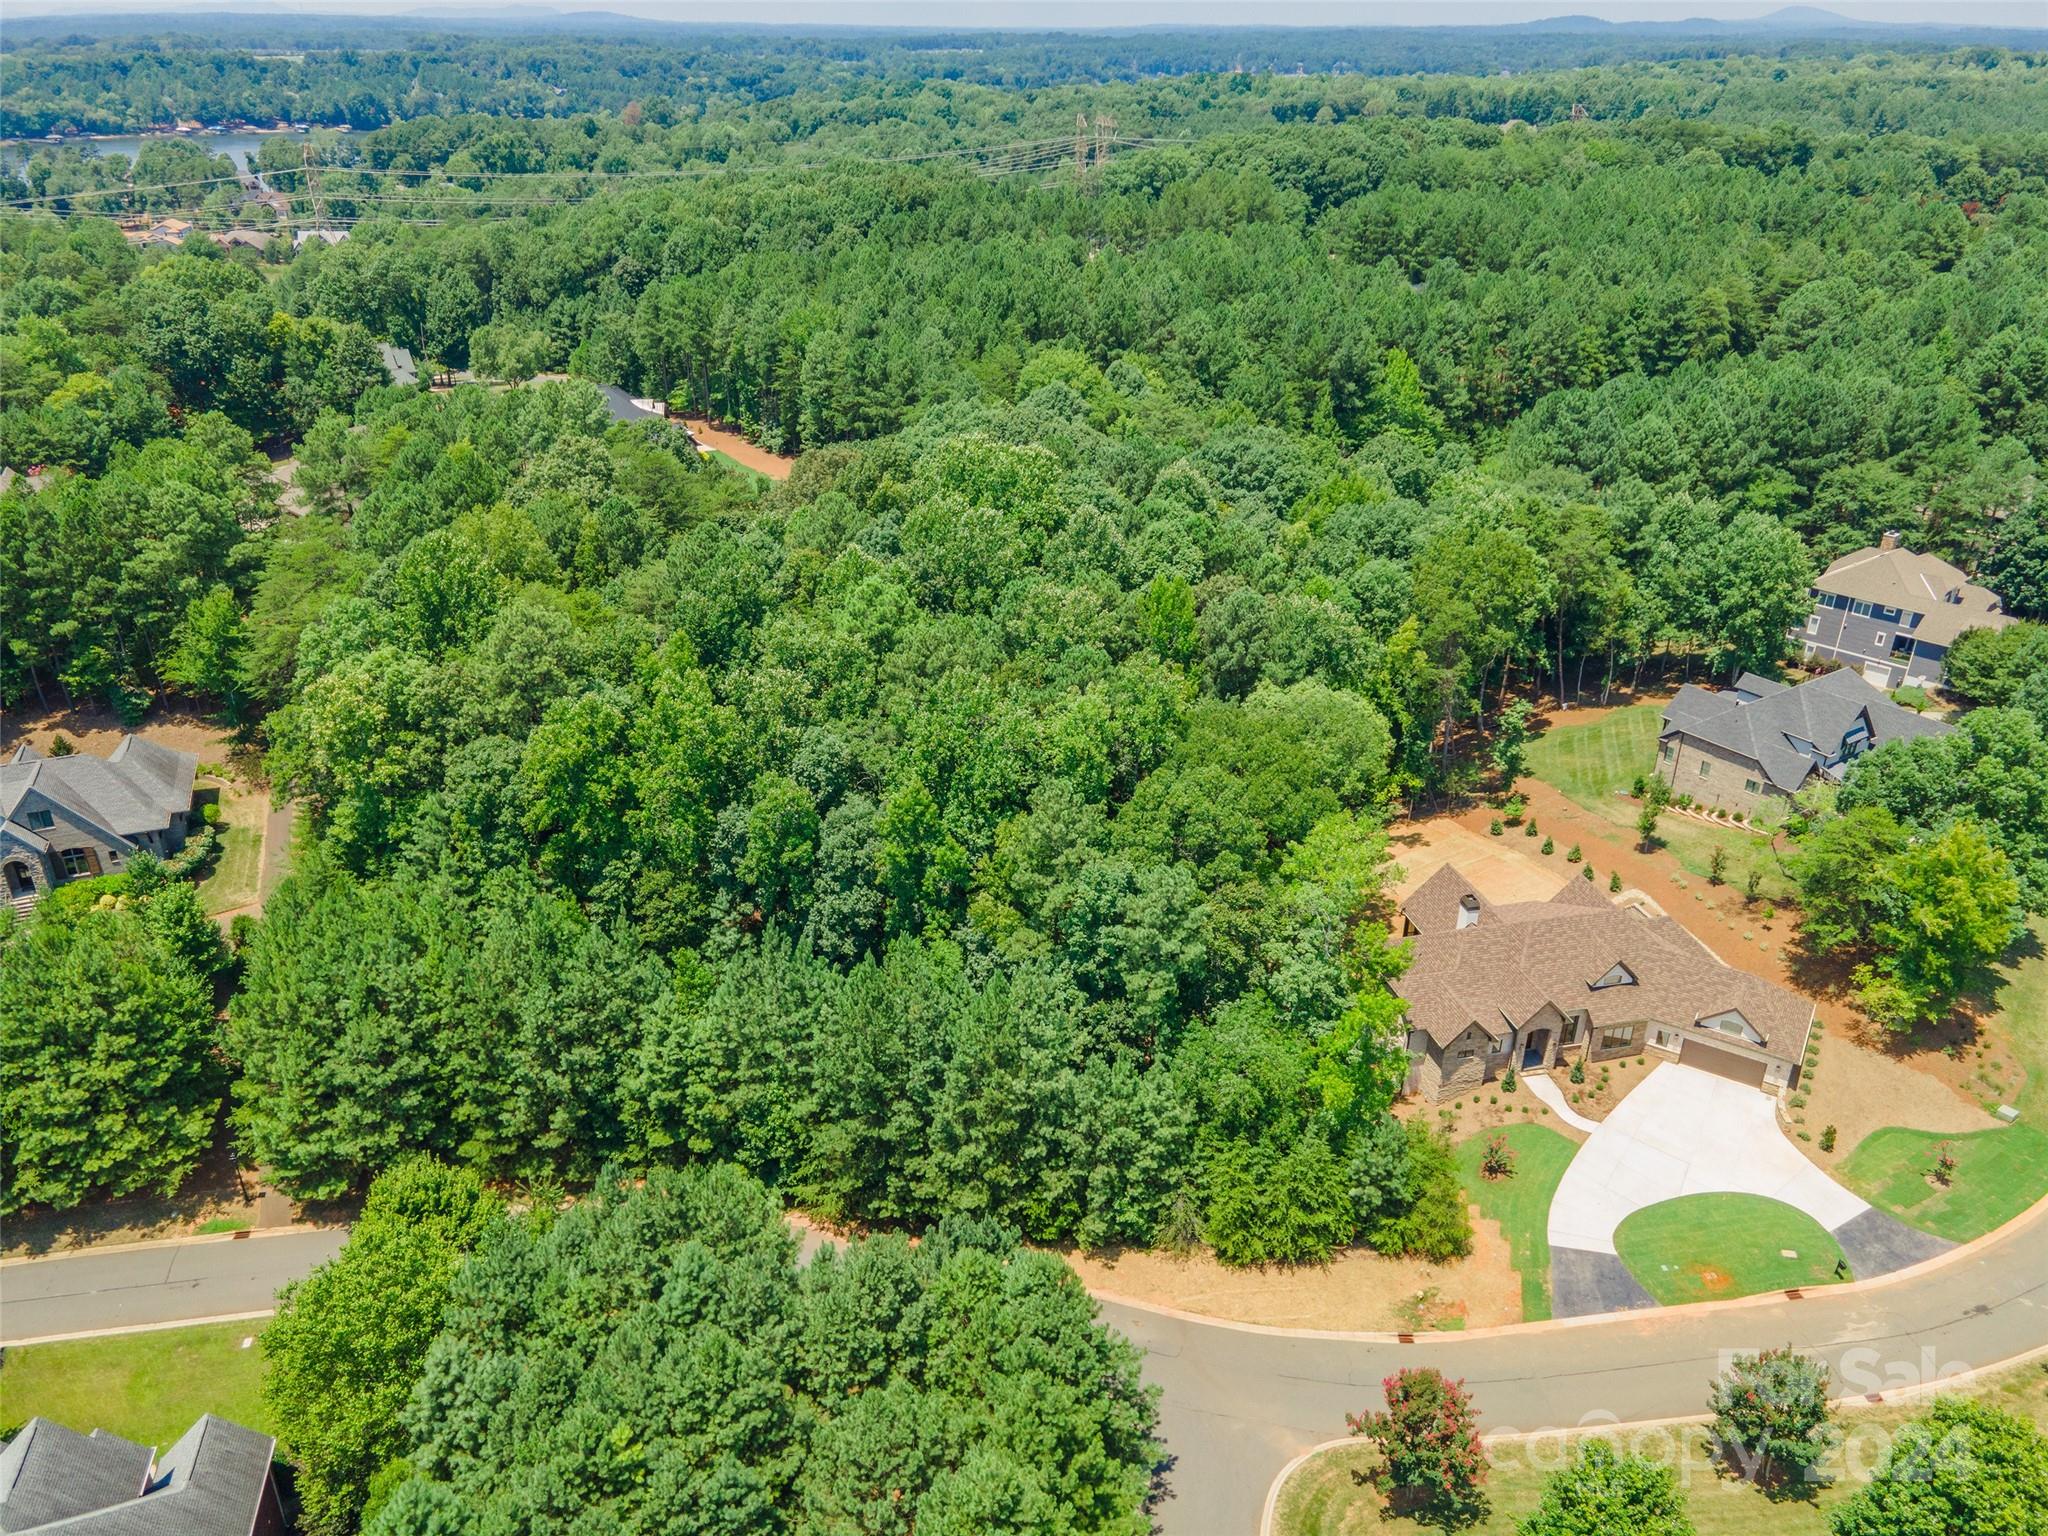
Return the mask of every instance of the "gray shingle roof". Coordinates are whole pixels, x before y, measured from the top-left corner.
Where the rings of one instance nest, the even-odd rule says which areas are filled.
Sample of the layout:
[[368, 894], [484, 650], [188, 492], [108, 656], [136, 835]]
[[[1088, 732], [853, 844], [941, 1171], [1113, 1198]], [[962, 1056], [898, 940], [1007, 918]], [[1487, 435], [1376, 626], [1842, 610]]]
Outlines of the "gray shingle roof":
[[152, 1456], [149, 1448], [97, 1430], [87, 1436], [38, 1416], [30, 1419], [0, 1453], [0, 1532], [23, 1532], [137, 1498], [147, 1482]]
[[[1806, 999], [1765, 979], [1729, 967], [1672, 919], [1614, 905], [1579, 879], [1548, 900], [1489, 907], [1471, 927], [1422, 933], [1412, 939], [1413, 962], [1392, 988], [1406, 1002], [1409, 1028], [1424, 1030], [1439, 1046], [1448, 1045], [1475, 1022], [1497, 1039], [1527, 1022], [1548, 1003], [1565, 1012], [1584, 1012], [1593, 1027], [1650, 1021], [1685, 1027], [1702, 1017], [1736, 1008], [1755, 1029], [1765, 1051], [1790, 1060], [1800, 1051], [1814, 1010]], [[1619, 962], [1637, 978], [1636, 985], [1594, 989], [1591, 984]]]
[[0, 815], [14, 820], [15, 808], [32, 788], [98, 828], [122, 838], [167, 827], [172, 817], [190, 811], [197, 757], [132, 735], [125, 736], [106, 759], [79, 752], [61, 757], [45, 757], [24, 743], [0, 768]]
[[[38, 1530], [74, 1536], [246, 1536], [253, 1527], [268, 1484], [275, 1441], [267, 1436], [209, 1414], [201, 1416], [178, 1442], [157, 1459], [152, 1477], [148, 1450], [97, 1432], [88, 1438], [37, 1418], [0, 1455], [0, 1475], [13, 1471], [12, 1488], [39, 1487], [54, 1480], [58, 1486], [78, 1488], [61, 1504], [18, 1504], [12, 1496], [0, 1510], [0, 1530], [12, 1535]], [[84, 1464], [77, 1449], [103, 1441], [124, 1449], [121, 1467], [135, 1475], [117, 1488], [109, 1474], [87, 1483], [76, 1480]]]
[[1690, 685], [1680, 689], [1666, 709], [1660, 738], [1679, 733], [1756, 763], [1770, 783], [1788, 793], [1795, 792], [1818, 765], [1815, 756], [1795, 743], [1807, 742], [1829, 757], [1838, 751], [1846, 734], [1860, 717], [1868, 726], [1873, 747], [1890, 741], [1945, 733], [1951, 727], [1896, 705], [1858, 672], [1846, 668], [1749, 700], [1735, 690], [1718, 692]]

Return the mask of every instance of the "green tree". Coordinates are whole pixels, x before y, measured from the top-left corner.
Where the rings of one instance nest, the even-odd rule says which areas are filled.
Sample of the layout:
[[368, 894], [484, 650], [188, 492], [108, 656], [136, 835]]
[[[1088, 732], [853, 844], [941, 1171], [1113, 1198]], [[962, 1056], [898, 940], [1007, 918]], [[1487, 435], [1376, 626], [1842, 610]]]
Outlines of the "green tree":
[[248, 650], [248, 632], [232, 592], [225, 585], [216, 585], [204, 597], [193, 600], [172, 637], [172, 648], [159, 667], [166, 680], [197, 693], [219, 699], [230, 721], [241, 718], [243, 679]]
[[111, 890], [88, 906], [89, 886], [41, 900], [29, 921], [0, 936], [0, 1041], [9, 1065], [0, 1094], [0, 1210], [11, 1214], [33, 1204], [68, 1210], [90, 1198], [175, 1190], [197, 1164], [213, 1133], [225, 1086], [214, 1016], [213, 975], [227, 960], [216, 929], [205, 917], [189, 884], [167, 882], [147, 895], [125, 892], [126, 878], [114, 877]]
[[358, 1527], [373, 1479], [403, 1454], [407, 1443], [400, 1419], [441, 1323], [455, 1271], [503, 1217], [503, 1206], [475, 1174], [418, 1157], [400, 1161], [375, 1180], [339, 1254], [284, 1290], [277, 1315], [259, 1336], [266, 1363], [263, 1396], [294, 1466], [304, 1525], [313, 1532], [346, 1533]]
[[1876, 869], [1871, 880], [1883, 891], [1884, 913], [1870, 928], [1877, 957], [1855, 970], [1861, 1001], [1869, 1015], [1890, 1028], [1903, 1029], [1944, 1016], [1977, 969], [1999, 955], [2021, 930], [2021, 889], [2004, 854], [1991, 845], [1974, 821], [1961, 818], [1935, 836], [1909, 845]]
[[1724, 1457], [1746, 1478], [1768, 1484], [1790, 1477], [1803, 1477], [1821, 1461], [1838, 1438], [1827, 1401], [1830, 1376], [1826, 1366], [1798, 1354], [1788, 1347], [1735, 1356], [1710, 1393], [1711, 1432]]
[[1966, 1530], [1986, 1536], [2039, 1536], [2048, 1510], [2048, 1439], [2029, 1421], [1991, 1405], [1942, 1396], [1900, 1431], [1872, 1478], [1829, 1516], [1833, 1536], [1944, 1536]]
[[1617, 1455], [1606, 1439], [1588, 1439], [1567, 1467], [1547, 1478], [1538, 1508], [1518, 1522], [1519, 1536], [1605, 1536], [1621, 1530], [1646, 1536], [1695, 1536], [1678, 1478], [1672, 1468], [1637, 1457]]

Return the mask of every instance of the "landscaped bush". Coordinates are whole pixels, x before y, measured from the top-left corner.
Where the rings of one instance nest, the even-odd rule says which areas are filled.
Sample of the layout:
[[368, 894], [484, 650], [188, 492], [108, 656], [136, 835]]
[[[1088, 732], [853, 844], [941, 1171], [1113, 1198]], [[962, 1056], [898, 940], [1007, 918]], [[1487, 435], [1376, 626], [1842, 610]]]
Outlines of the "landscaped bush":
[[1555, 850], [1553, 838], [1546, 836], [1541, 845], [1540, 852], [1546, 856], [1553, 854]]

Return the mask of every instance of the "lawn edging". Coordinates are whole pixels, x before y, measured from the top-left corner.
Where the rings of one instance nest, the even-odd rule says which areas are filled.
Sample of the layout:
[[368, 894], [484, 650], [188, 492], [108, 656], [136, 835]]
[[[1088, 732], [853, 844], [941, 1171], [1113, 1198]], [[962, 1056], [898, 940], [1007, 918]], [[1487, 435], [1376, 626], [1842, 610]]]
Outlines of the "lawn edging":
[[[1977, 1366], [1939, 1380], [1915, 1382], [1883, 1392], [1876, 1398], [1861, 1393], [1829, 1399], [1830, 1408], [1847, 1413], [1906, 1405], [1973, 1386], [1983, 1378], [2020, 1370], [2035, 1362], [2048, 1359], [2048, 1344], [2041, 1344], [1997, 1362]], [[1572, 1429], [1554, 1429], [1478, 1435], [1483, 1446], [1501, 1446], [1542, 1443], [1581, 1436], [1712, 1423], [1712, 1414], [1699, 1414], [1607, 1421]], [[1315, 1443], [1290, 1460], [1272, 1479], [1263, 1506], [1258, 1536], [1274, 1536], [1278, 1507], [1288, 1482], [1308, 1463], [1329, 1452], [1358, 1446], [1359, 1437], [1349, 1435]]]

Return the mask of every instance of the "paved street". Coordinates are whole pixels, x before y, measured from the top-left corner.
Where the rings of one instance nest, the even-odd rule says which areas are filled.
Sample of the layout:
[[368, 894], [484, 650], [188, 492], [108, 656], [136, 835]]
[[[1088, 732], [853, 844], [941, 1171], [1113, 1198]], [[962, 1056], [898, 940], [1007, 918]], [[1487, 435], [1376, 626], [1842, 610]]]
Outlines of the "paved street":
[[[1344, 1413], [1379, 1405], [1378, 1381], [1403, 1364], [1427, 1364], [1467, 1380], [1489, 1430], [1531, 1430], [1609, 1419], [1630, 1422], [1697, 1413], [1724, 1352], [1791, 1343], [1828, 1359], [1841, 1396], [1879, 1390], [2001, 1361], [2048, 1343], [2048, 1205], [2002, 1242], [1915, 1277], [1862, 1289], [1816, 1291], [1806, 1300], [1704, 1310], [1684, 1308], [1472, 1336], [1430, 1335], [1413, 1345], [1257, 1330], [1173, 1318], [1116, 1303], [1103, 1303], [1102, 1316], [1145, 1350], [1147, 1377], [1163, 1389], [1162, 1426], [1174, 1463], [1161, 1523], [1170, 1536], [1248, 1535], [1256, 1529], [1270, 1480], [1301, 1449], [1344, 1434]], [[295, 1232], [234, 1242], [190, 1242], [0, 1265], [0, 1339], [248, 1312], [267, 1306], [275, 1288], [336, 1252], [344, 1234]]]
[[254, 1235], [244, 1240], [199, 1239], [27, 1260], [0, 1265], [0, 1343], [96, 1330], [251, 1312], [272, 1307], [278, 1287], [303, 1275], [338, 1251], [347, 1233], [337, 1229]]
[[1377, 1383], [1403, 1365], [1430, 1365], [1467, 1380], [1488, 1431], [1537, 1430], [1604, 1421], [1636, 1422], [1700, 1413], [1723, 1352], [1792, 1344], [1829, 1361], [1838, 1397], [1894, 1387], [2006, 1359], [2048, 1343], [2048, 1204], [1997, 1245], [1918, 1276], [1857, 1290], [1812, 1292], [1806, 1300], [1711, 1309], [1677, 1308], [1469, 1337], [1432, 1335], [1412, 1346], [1261, 1332], [1190, 1322], [1105, 1302], [1102, 1316], [1147, 1350], [1147, 1376], [1163, 1388], [1162, 1428], [1175, 1461], [1161, 1526], [1171, 1536], [1256, 1532], [1268, 1485], [1285, 1464], [1308, 1446], [1345, 1435], [1344, 1413], [1382, 1406]]

